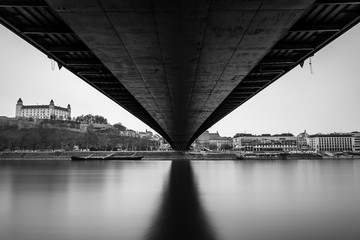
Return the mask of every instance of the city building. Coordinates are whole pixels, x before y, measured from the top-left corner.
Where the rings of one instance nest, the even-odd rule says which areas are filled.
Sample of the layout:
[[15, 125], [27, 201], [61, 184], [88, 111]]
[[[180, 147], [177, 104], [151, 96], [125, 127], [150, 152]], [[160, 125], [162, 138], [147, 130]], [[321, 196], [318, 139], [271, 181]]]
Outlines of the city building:
[[120, 136], [135, 137], [139, 137], [139, 134], [135, 131], [130, 129], [126, 129], [128, 130], [120, 131], [119, 134]]
[[326, 151], [333, 152], [354, 151], [355, 145], [354, 136], [351, 134], [335, 133], [331, 133], [333, 134], [320, 134], [310, 135], [309, 138], [309, 142], [312, 149], [318, 152], [322, 152]]
[[138, 132], [138, 136], [139, 134], [140, 138], [144, 138], [148, 139], [152, 138], [153, 134], [151, 131], [144, 130], [146, 131], [144, 132]]
[[354, 151], [356, 152], [360, 152], [360, 132], [353, 132], [351, 133], [354, 139]]
[[297, 136], [297, 140], [298, 150], [305, 151], [307, 151], [311, 149], [310, 144], [309, 135], [306, 131], [306, 130], [302, 133], [301, 133]]
[[218, 132], [214, 133], [210, 133], [209, 131], [206, 131], [200, 135], [195, 142], [196, 142], [196, 145], [199, 145], [204, 147], [208, 147], [211, 145], [215, 145], [217, 149], [220, 149], [222, 146], [227, 145], [231, 146], [233, 145], [232, 138], [228, 137], [221, 137]]
[[256, 152], [267, 151], [279, 152], [286, 151], [294, 151], [298, 149], [297, 142], [297, 137], [296, 137], [289, 133], [278, 134], [274, 135], [266, 134], [259, 135], [255, 135], [243, 133], [237, 133], [233, 139], [234, 149], [242, 151], [252, 151]]
[[235, 150], [248, 151], [254, 151], [254, 146], [258, 143], [260, 143], [260, 140], [255, 136], [251, 134], [242, 133], [238, 133], [234, 136], [233, 141], [234, 148]]
[[16, 110], [15, 117], [19, 118], [21, 117], [39, 119], [55, 119], [66, 120], [71, 119], [71, 108], [69, 103], [66, 109], [58, 106], [55, 106], [53, 100], [51, 100], [49, 105], [23, 105], [23, 101], [20, 97], [16, 105]]

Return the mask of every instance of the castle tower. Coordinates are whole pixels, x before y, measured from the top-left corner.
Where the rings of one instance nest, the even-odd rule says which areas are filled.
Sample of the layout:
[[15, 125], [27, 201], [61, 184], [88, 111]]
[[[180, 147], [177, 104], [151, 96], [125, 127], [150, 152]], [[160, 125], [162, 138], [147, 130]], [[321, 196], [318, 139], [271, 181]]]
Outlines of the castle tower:
[[19, 100], [17, 102], [16, 106], [16, 110], [15, 117], [21, 117], [21, 110], [23, 106], [23, 103], [21, 98], [19, 98]]
[[69, 103], [67, 106], [68, 116], [66, 117], [71, 118], [71, 107]]
[[49, 115], [50, 119], [54, 118], [55, 120], [55, 107], [54, 102], [55, 101], [51, 100], [49, 106]]

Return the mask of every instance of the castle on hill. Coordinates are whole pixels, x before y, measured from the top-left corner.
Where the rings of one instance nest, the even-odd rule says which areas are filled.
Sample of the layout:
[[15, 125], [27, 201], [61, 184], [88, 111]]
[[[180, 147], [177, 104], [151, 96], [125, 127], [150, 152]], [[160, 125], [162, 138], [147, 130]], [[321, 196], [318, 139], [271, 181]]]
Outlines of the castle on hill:
[[71, 108], [69, 103], [67, 107], [67, 108], [60, 107], [54, 105], [54, 101], [52, 100], [51, 100], [49, 105], [23, 105], [23, 101], [20, 97], [16, 105], [16, 110], [15, 117], [21, 117], [39, 119], [55, 119], [66, 120], [71, 119]]

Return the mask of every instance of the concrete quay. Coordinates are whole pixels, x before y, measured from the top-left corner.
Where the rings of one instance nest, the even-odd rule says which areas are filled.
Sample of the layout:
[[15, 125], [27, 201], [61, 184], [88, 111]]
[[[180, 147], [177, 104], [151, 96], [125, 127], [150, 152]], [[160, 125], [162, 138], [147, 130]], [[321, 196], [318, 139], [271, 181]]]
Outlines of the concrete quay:
[[[55, 160], [70, 161], [72, 156], [86, 157], [90, 155], [97, 156], [105, 156], [113, 152], [117, 156], [129, 156], [135, 154], [138, 156], [143, 156], [143, 160], [161, 161], [174, 160], [237, 160], [235, 152], [218, 153], [210, 152], [175, 151], [117, 151], [110, 152], [112, 151], [40, 151], [36, 152], [26, 151], [22, 152], [0, 152], [0, 160]], [[346, 156], [323, 156], [322, 160], [351, 160], [360, 159], [360, 155], [350, 155]], [[249, 160], [262, 160], [260, 159], [246, 159]], [[297, 160], [296, 158], [292, 158], [288, 160]], [[268, 159], [271, 160], [280, 160], [278, 159]]]
[[107, 151], [43, 151], [35, 152], [27, 151], [24, 152], [0, 152], [0, 160], [65, 160], [71, 160], [71, 156], [75, 156], [84, 157], [88, 156], [92, 154], [95, 156], [104, 156], [113, 153], [118, 156], [127, 156], [131, 155], [136, 154], [136, 156], [144, 156], [143, 160], [185, 160], [183, 159], [192, 160], [236, 160], [236, 153], [200, 153], [196, 152], [176, 151], [136, 151], [138, 152], [130, 151], [113, 152]]

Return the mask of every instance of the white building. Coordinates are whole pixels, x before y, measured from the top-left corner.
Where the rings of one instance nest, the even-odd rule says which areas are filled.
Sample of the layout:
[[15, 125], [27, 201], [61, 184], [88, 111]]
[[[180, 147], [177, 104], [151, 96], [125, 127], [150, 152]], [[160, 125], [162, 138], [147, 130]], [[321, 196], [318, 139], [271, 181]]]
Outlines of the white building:
[[120, 131], [119, 134], [121, 136], [135, 137], [139, 137], [139, 134], [137, 133], [133, 130], [127, 129], [129, 130]]
[[354, 139], [354, 151], [356, 152], [360, 152], [360, 132], [352, 132], [352, 135]]
[[354, 138], [352, 134], [344, 134], [334, 133], [332, 134], [321, 134], [311, 135], [309, 138], [310, 145], [312, 149], [318, 152], [328, 151], [332, 152], [353, 151], [355, 150], [355, 143]]
[[55, 106], [53, 100], [51, 100], [49, 105], [23, 105], [21, 98], [17, 101], [16, 107], [16, 111], [15, 116], [17, 117], [21, 117], [39, 119], [62, 119], [66, 120], [71, 118], [71, 108], [69, 103], [66, 109], [58, 106]]
[[296, 137], [289, 133], [287, 133], [272, 135], [268, 134], [256, 135], [241, 133], [237, 133], [233, 139], [234, 148], [238, 150], [245, 151], [292, 151], [297, 150], [298, 146], [297, 145], [297, 137]]

